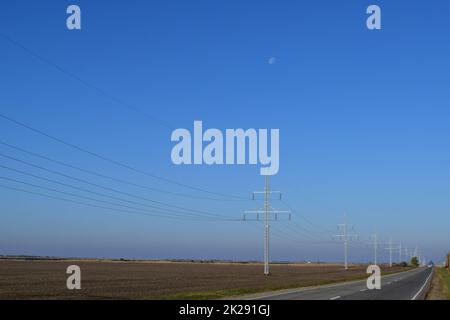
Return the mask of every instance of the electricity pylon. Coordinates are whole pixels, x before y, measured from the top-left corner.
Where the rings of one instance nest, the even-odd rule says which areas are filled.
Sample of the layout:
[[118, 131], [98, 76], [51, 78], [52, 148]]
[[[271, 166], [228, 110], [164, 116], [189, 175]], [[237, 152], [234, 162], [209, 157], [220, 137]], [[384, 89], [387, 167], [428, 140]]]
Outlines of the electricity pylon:
[[390, 236], [389, 247], [384, 249], [389, 250], [389, 264], [391, 268], [392, 266], [392, 252], [394, 248], [393, 247], [392, 241], [392, 237], [391, 238]]
[[[409, 248], [405, 247], [405, 259], [408, 259], [408, 249]], [[406, 262], [408, 262], [407, 260]]]
[[269, 223], [270, 219], [278, 220], [278, 214], [289, 214], [289, 221], [291, 218], [291, 211], [289, 210], [282, 211], [273, 209], [270, 205], [270, 195], [274, 194], [278, 194], [280, 201], [282, 194], [278, 191], [270, 191], [269, 176], [265, 176], [265, 191], [254, 191], [252, 197], [255, 201], [256, 195], [260, 194], [264, 194], [264, 205], [263, 209], [249, 211], [245, 211], [243, 220], [246, 221], [248, 220], [246, 216], [248, 214], [256, 214], [256, 220], [259, 221], [260, 214], [264, 214], [264, 273], [266, 276], [270, 275], [269, 263], [270, 259], [269, 251], [270, 229], [270, 225]]
[[376, 231], [375, 231], [372, 237], [372, 241], [368, 244], [372, 244], [374, 247], [374, 264], [377, 265], [377, 259], [378, 243], [378, 237]]
[[355, 238], [359, 237], [355, 234], [350, 234], [348, 233], [349, 229], [354, 230], [353, 226], [349, 226], [346, 221], [346, 215], [344, 215], [344, 223], [342, 224], [338, 224], [338, 228], [341, 232], [341, 234], [335, 235], [335, 238], [337, 238], [343, 241], [344, 247], [344, 264], [345, 270], [348, 270], [348, 242]]

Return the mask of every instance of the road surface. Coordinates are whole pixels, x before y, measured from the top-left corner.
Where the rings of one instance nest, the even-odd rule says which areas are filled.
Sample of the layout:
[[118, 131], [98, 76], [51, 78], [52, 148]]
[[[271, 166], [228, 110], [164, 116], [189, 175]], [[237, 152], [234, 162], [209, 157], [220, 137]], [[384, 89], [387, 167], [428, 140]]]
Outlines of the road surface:
[[397, 274], [382, 276], [380, 290], [367, 290], [366, 280], [341, 283], [332, 285], [283, 291], [261, 294], [258, 296], [249, 297], [249, 299], [258, 300], [416, 300], [424, 298], [428, 288], [433, 270], [432, 268], [424, 267]]

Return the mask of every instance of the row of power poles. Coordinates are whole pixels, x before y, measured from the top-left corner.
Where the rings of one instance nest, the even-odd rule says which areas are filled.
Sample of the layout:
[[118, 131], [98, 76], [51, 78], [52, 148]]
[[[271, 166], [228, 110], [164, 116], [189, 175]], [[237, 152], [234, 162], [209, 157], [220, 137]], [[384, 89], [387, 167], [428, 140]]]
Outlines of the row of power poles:
[[[264, 203], [263, 207], [256, 210], [245, 211], [244, 214], [243, 220], [248, 221], [260, 221], [260, 217], [264, 222], [264, 273], [267, 277], [270, 273], [270, 268], [269, 264], [270, 258], [270, 221], [277, 221], [280, 214], [287, 214], [290, 221], [291, 217], [291, 210], [277, 210], [272, 207], [270, 203], [275, 194], [280, 201], [282, 197], [281, 191], [271, 191], [270, 189], [269, 176], [265, 176], [265, 186], [264, 191], [255, 191], [252, 196], [253, 200], [256, 200], [259, 194], [263, 196]], [[344, 223], [338, 225], [339, 234], [335, 235], [334, 238], [342, 241], [344, 248], [344, 266], [345, 270], [348, 270], [348, 262], [349, 242], [353, 241], [358, 239], [358, 235], [354, 233], [354, 227], [348, 224], [346, 214], [344, 216]], [[399, 256], [399, 261], [403, 262], [403, 253], [406, 259], [412, 259], [412, 257], [418, 257], [420, 265], [426, 263], [418, 255], [418, 251], [417, 246], [414, 251], [408, 251], [407, 247], [402, 247], [402, 243], [400, 242], [397, 248], [393, 246], [392, 237], [390, 237], [389, 246], [384, 249], [389, 250], [389, 264], [391, 268], [393, 264], [393, 252], [398, 250]], [[373, 245], [374, 255], [374, 264], [377, 265], [378, 260], [379, 239], [376, 230], [371, 239], [370, 244]]]

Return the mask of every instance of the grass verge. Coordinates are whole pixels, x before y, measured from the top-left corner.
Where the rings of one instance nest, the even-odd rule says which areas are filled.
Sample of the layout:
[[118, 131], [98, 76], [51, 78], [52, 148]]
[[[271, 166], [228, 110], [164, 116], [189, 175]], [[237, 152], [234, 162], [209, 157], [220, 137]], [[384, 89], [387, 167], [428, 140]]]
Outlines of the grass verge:
[[448, 300], [450, 300], [450, 271], [449, 269], [441, 268], [437, 268], [436, 270], [439, 278], [442, 284], [442, 288], [443, 294], [446, 298]]

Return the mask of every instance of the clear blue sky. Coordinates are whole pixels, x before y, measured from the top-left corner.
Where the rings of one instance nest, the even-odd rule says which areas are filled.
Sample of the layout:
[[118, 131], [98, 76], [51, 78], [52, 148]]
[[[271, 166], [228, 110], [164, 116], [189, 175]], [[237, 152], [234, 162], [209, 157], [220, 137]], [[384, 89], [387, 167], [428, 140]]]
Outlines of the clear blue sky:
[[[205, 127], [228, 128], [279, 128], [281, 138], [280, 173], [272, 179], [273, 188], [284, 192], [285, 202], [273, 203], [278, 209], [294, 208], [293, 223], [274, 222], [272, 259], [342, 261], [342, 245], [329, 243], [345, 210], [361, 239], [350, 252], [352, 261], [369, 261], [373, 254], [365, 244], [375, 227], [385, 243], [392, 234], [395, 244], [401, 241], [410, 248], [417, 246], [428, 259], [440, 259], [450, 248], [450, 141], [449, 1], [323, 1], [75, 1], [82, 9], [82, 31], [68, 31], [65, 25], [67, 1], [16, 1], [4, 3], [0, 12], [0, 113], [81, 147], [157, 175], [208, 190], [250, 198], [251, 191], [264, 188], [258, 166], [174, 166], [170, 160], [171, 128], [192, 127], [194, 120], [203, 120]], [[194, 221], [134, 215], [60, 201], [8, 189], [0, 189], [0, 254], [24, 254], [93, 257], [262, 259], [262, 223], [231, 221]], [[0, 118], [0, 141], [70, 164], [135, 183], [200, 197], [210, 195], [162, 182], [87, 155]], [[131, 194], [183, 207], [239, 218], [243, 210], [254, 209], [258, 204], [251, 201], [217, 201], [194, 199], [137, 188], [84, 173], [0, 145], [0, 153]], [[0, 156], [0, 165], [123, 198], [130, 198], [49, 173]], [[109, 200], [2, 168], [0, 176], [67, 192]], [[365, 26], [366, 9], [369, 4], [381, 5], [383, 30], [370, 32]], [[63, 195], [2, 179], [2, 185], [74, 199]], [[165, 126], [124, 106], [131, 105], [170, 125]], [[272, 56], [276, 63], [267, 63]]]

